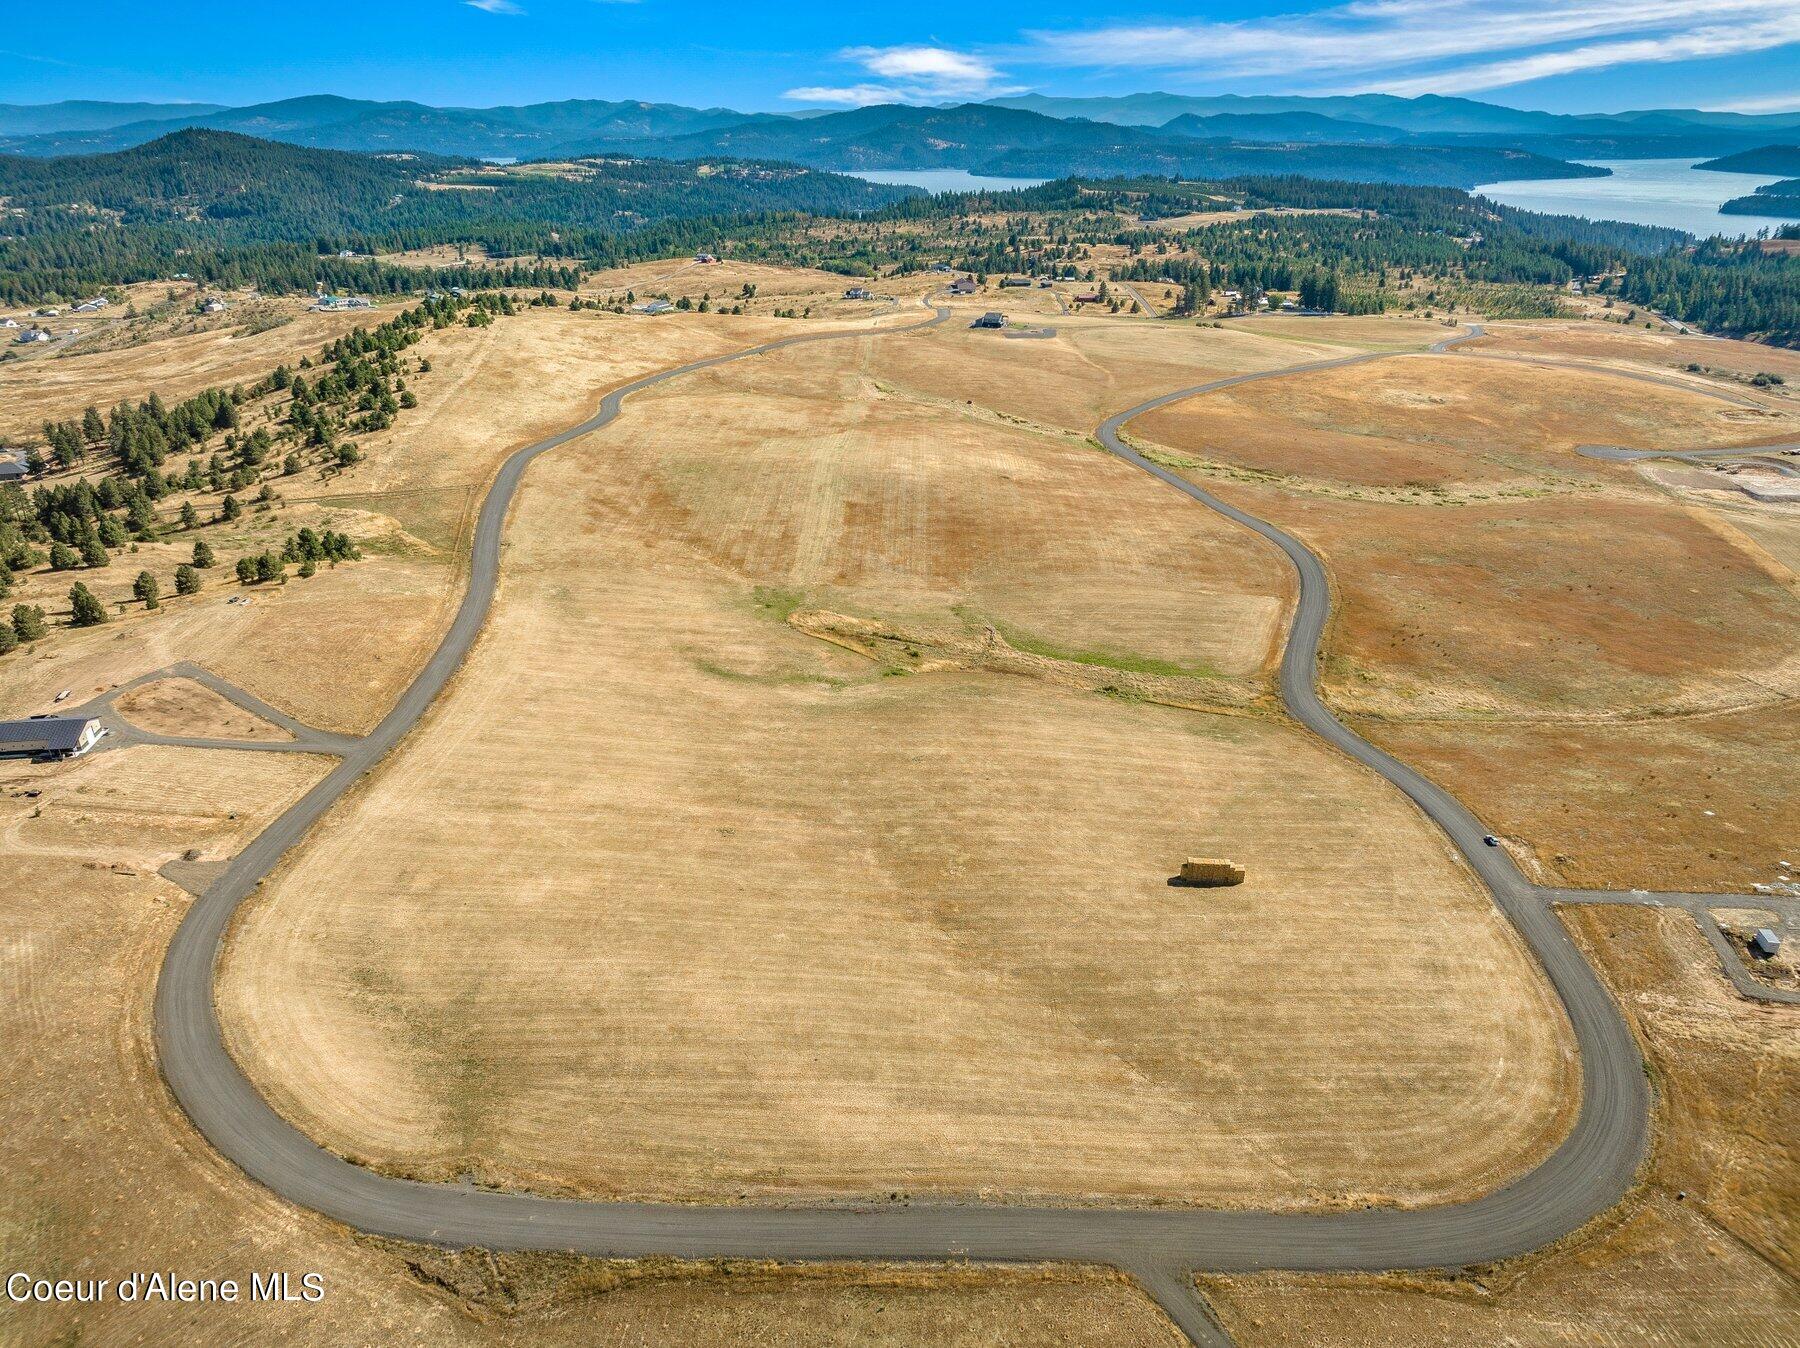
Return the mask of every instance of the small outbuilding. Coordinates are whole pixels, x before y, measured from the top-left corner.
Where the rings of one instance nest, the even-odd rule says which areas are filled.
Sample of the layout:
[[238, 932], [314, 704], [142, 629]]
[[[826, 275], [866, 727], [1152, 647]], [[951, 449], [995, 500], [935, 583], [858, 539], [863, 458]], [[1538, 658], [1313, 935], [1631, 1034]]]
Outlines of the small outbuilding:
[[88, 751], [106, 732], [98, 718], [78, 716], [42, 716], [21, 720], [0, 722], [0, 757], [24, 757], [53, 760], [72, 758]]
[[1782, 942], [1781, 937], [1770, 928], [1759, 928], [1751, 935], [1748, 945], [1750, 952], [1756, 957], [1765, 959], [1772, 958], [1779, 952]]

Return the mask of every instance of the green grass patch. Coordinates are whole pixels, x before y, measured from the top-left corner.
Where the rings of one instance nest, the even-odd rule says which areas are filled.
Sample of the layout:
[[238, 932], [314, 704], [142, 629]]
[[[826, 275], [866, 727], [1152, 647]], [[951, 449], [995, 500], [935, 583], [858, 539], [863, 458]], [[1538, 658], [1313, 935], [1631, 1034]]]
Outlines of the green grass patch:
[[752, 593], [753, 606], [763, 614], [784, 623], [797, 611], [805, 605], [806, 600], [803, 592], [788, 588], [757, 586]]
[[[1124, 672], [1157, 676], [1213, 679], [1222, 677], [1218, 671], [1203, 665], [1187, 665], [1137, 653], [1105, 649], [1086, 649], [1064, 645], [1035, 636], [1011, 625], [996, 620], [989, 624], [1016, 650], [1049, 659]], [[959, 610], [959, 616], [968, 616]]]

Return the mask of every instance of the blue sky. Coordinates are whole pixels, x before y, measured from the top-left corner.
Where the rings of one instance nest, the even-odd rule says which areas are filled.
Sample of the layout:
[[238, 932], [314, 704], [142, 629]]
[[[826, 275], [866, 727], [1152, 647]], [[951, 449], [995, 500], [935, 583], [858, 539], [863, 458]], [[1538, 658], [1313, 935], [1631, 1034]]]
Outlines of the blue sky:
[[677, 0], [362, 0], [358, 3], [81, 0], [53, 5], [19, 0], [0, 33], [0, 102], [41, 102], [69, 98], [192, 100], [240, 104], [316, 92], [474, 106], [573, 97], [628, 98], [773, 110], [891, 101], [942, 102], [1030, 90], [1058, 94], [1122, 93], [1153, 89], [1192, 93], [1445, 93], [1561, 112], [1692, 105], [1754, 112], [1800, 109], [1800, 0], [1352, 0], [1333, 4], [1237, 0], [1167, 9], [1078, 5], [1059, 0], [843, 5], [800, 0], [764, 5]]

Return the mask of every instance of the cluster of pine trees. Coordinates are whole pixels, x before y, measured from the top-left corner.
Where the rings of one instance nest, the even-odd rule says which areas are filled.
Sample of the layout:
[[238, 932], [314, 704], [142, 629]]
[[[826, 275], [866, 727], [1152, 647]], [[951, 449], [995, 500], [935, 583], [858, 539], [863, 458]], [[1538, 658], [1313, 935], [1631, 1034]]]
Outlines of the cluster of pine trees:
[[[356, 462], [360, 451], [341, 436], [384, 428], [404, 409], [417, 405], [399, 356], [429, 331], [463, 323], [485, 324], [516, 309], [503, 291], [434, 297], [371, 329], [356, 328], [290, 368], [284, 363], [253, 384], [207, 389], [171, 405], [154, 392], [138, 403], [122, 402], [106, 414], [91, 406], [79, 418], [45, 423], [45, 445], [33, 447], [27, 461], [32, 473], [79, 469], [95, 461], [105, 467], [97, 477], [0, 487], [0, 602], [8, 598], [20, 571], [46, 565], [59, 571], [102, 568], [133, 544], [240, 518], [246, 508], [235, 493], [259, 488], [255, 503], [267, 507], [277, 500], [273, 480], [299, 474], [310, 461], [330, 470]], [[320, 563], [333, 564], [360, 556], [352, 540], [339, 532], [301, 529], [278, 552], [239, 561], [237, 574], [254, 582], [279, 579], [291, 563], [309, 577]], [[211, 545], [196, 538], [192, 562], [177, 567], [173, 578], [177, 595], [198, 592], [202, 572], [216, 564]], [[79, 580], [70, 592], [72, 626], [106, 621], [104, 607]], [[160, 604], [161, 583], [143, 571], [133, 584], [134, 597], [152, 609]], [[9, 623], [12, 647], [43, 634], [39, 618]], [[195, 497], [206, 492], [220, 495], [216, 510], [202, 514]], [[185, 497], [174, 516], [164, 514], [158, 503], [177, 495]], [[250, 415], [261, 415], [265, 424], [245, 428]], [[284, 409], [271, 403], [277, 394], [287, 396]]]

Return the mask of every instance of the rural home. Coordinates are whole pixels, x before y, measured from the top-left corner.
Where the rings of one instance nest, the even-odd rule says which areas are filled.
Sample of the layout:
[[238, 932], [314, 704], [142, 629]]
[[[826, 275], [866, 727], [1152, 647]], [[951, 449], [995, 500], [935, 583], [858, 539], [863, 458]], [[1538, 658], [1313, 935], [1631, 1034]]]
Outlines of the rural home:
[[1754, 932], [1748, 944], [1753, 955], [1763, 959], [1771, 958], [1778, 953], [1782, 943], [1781, 937], [1770, 928], [1759, 928]]
[[21, 481], [27, 476], [28, 470], [23, 458], [15, 456], [0, 457], [0, 483]]
[[958, 295], [970, 295], [974, 293], [977, 287], [974, 278], [969, 276], [955, 278], [949, 286], [951, 293]]
[[851, 287], [844, 292], [844, 298], [852, 300], [867, 300], [873, 298], [873, 294], [867, 287]]
[[21, 720], [0, 722], [0, 757], [23, 756], [44, 759], [66, 759], [85, 753], [106, 733], [98, 718], [75, 716], [44, 716]]
[[1006, 322], [1004, 316], [999, 312], [989, 311], [980, 316], [971, 326], [976, 328], [993, 329], [1004, 329]]

